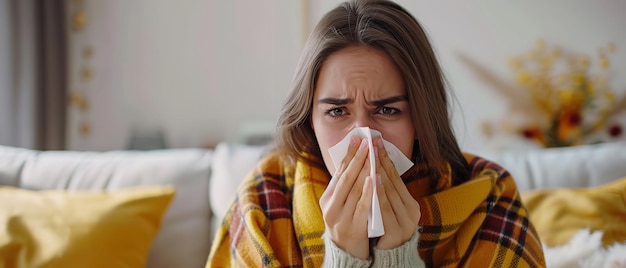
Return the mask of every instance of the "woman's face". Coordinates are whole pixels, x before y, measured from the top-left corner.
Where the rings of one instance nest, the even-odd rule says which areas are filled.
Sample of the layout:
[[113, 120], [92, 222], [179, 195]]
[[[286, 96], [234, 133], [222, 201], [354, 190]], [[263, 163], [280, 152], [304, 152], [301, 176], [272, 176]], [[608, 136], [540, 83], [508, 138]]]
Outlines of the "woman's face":
[[404, 84], [400, 72], [388, 56], [383, 52], [374, 48], [366, 47], [348, 47], [332, 54], [325, 60], [320, 69], [314, 95], [311, 122], [326, 166], [331, 174], [336, 173], [329, 154], [328, 149], [338, 143], [353, 129], [357, 127], [367, 127], [380, 131], [384, 139], [392, 143], [402, 151], [406, 157], [410, 158], [412, 153], [413, 145], [416, 135], [410, 113]]

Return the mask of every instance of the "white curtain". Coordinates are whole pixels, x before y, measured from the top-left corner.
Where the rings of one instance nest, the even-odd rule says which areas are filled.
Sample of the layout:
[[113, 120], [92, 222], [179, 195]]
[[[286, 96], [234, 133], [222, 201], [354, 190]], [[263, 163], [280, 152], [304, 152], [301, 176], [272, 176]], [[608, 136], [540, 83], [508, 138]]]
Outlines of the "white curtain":
[[66, 33], [63, 1], [9, 0], [0, 0], [0, 144], [35, 149], [63, 149], [65, 141], [66, 94], [65, 47]]

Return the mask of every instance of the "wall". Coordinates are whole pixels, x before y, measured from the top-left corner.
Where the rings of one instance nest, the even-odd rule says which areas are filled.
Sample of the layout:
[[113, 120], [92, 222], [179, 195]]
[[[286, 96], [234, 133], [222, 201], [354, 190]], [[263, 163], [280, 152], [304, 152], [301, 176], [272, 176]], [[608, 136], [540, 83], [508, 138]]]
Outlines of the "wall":
[[[85, 0], [89, 21], [84, 32], [71, 34], [73, 70], [72, 87], [88, 91], [93, 104], [88, 114], [74, 111], [69, 128], [71, 149], [88, 149], [103, 150], [124, 148], [133, 129], [162, 129], [170, 146], [179, 147], [210, 145], [223, 140], [235, 140], [239, 129], [271, 129], [287, 91], [305, 36], [324, 12], [336, 5], [340, 1], [212, 1], [192, 0], [183, 2], [138, 0], [134, 1], [93, 1]], [[546, 2], [537, 0], [509, 3], [492, 0], [472, 4], [461, 0], [431, 1], [398, 1], [413, 13], [428, 31], [458, 102], [454, 111], [455, 128], [462, 146], [469, 151], [485, 148], [519, 148], [528, 144], [506, 139], [487, 139], [481, 134], [483, 122], [501, 120], [510, 104], [493, 90], [493, 86], [480, 79], [472, 69], [461, 60], [462, 56], [473, 58], [505, 80], [514, 80], [507, 63], [510, 58], [533, 47], [538, 39], [575, 51], [594, 55], [597, 49], [613, 41], [618, 50], [610, 57], [615, 75], [611, 84], [622, 94], [626, 94], [626, 77], [618, 75], [626, 70], [626, 37], [623, 33], [626, 23], [626, 17], [621, 14], [626, 8], [626, 1], [574, 1], [558, 0]], [[87, 64], [92, 67], [94, 75], [90, 81], [82, 81], [78, 75], [85, 60], [80, 55], [81, 47], [93, 46], [94, 56]], [[90, 136], [82, 137], [78, 131], [79, 117], [93, 122], [93, 130]]]
[[[234, 139], [241, 122], [260, 122], [262, 128], [272, 127], [290, 83], [291, 77], [303, 43], [302, 1], [217, 1], [191, 0], [181, 1], [153, 0], [133, 0], [92, 1], [86, 0], [82, 8], [73, 1], [67, 1], [70, 14], [84, 10], [88, 19], [83, 30], [70, 32], [71, 58], [70, 82], [72, 91], [84, 93], [90, 104], [87, 112], [72, 107], [69, 127], [69, 149], [86, 150], [124, 149], [131, 134], [139, 132], [162, 131], [169, 147], [211, 146], [222, 140]], [[83, 135], [80, 130], [82, 122], [89, 122], [91, 135]], [[84, 79], [81, 72], [87, 67], [92, 74], [90, 79]], [[87, 58], [83, 54], [90, 47], [93, 55]]]

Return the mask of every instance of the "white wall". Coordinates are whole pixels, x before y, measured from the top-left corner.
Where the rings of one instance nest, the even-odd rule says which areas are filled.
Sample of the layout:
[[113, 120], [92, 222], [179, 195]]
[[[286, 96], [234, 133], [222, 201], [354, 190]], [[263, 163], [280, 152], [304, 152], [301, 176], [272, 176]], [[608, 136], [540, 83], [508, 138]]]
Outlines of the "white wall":
[[[159, 0], [133, 0], [92, 1], [85, 0], [88, 21], [84, 31], [70, 33], [71, 57], [70, 83], [73, 90], [84, 90], [91, 101], [91, 110], [83, 114], [72, 108], [69, 126], [69, 149], [92, 150], [124, 149], [134, 128], [163, 130], [169, 147], [184, 147], [213, 145], [219, 141], [231, 139], [242, 121], [261, 121], [273, 125], [289, 85], [303, 42], [302, 3], [297, 1], [216, 1], [194, 0], [177, 1]], [[82, 118], [92, 123], [92, 135], [85, 137], [78, 131]], [[80, 73], [84, 65], [93, 69], [93, 78], [89, 81], [81, 80]], [[81, 54], [86, 46], [93, 46], [94, 56], [87, 61]], [[69, 10], [76, 11], [75, 1], [69, 1]]]
[[[223, 140], [234, 140], [241, 122], [262, 122], [260, 128], [271, 126], [277, 118], [280, 106], [287, 93], [304, 38], [323, 13], [336, 5], [340, 1], [259, 1], [247, 0], [215, 1], [203, 0], [169, 1], [164, 0], [106, 1], [85, 0], [89, 20], [85, 31], [70, 34], [72, 68], [70, 77], [71, 89], [87, 91], [92, 102], [92, 110], [82, 114], [72, 108], [69, 129], [69, 149], [94, 150], [123, 149], [133, 128], [162, 129], [170, 146], [179, 147], [210, 145]], [[507, 63], [509, 58], [531, 48], [539, 38], [575, 51], [591, 54], [611, 41], [617, 45], [617, 52], [612, 55], [612, 69], [621, 74], [626, 70], [626, 37], [623, 33], [626, 23], [626, 1], [575, 1], [557, 0], [546, 2], [537, 0], [507, 3], [493, 0], [470, 3], [461, 0], [431, 1], [398, 1], [412, 12], [429, 32], [449, 81], [460, 103], [455, 114], [455, 127], [462, 145], [469, 150], [479, 149], [486, 141], [479, 131], [483, 120], [498, 120], [509, 105], [473, 73], [458, 57], [462, 54], [472, 57], [505, 78], [511, 76]], [[93, 134], [82, 138], [77, 130], [80, 118], [87, 118], [93, 125]], [[93, 79], [87, 82], [80, 79], [80, 68], [88, 64], [93, 70]], [[626, 77], [617, 75], [612, 84], [626, 94]], [[88, 61], [81, 57], [82, 49], [89, 45], [93, 46], [94, 56]]]

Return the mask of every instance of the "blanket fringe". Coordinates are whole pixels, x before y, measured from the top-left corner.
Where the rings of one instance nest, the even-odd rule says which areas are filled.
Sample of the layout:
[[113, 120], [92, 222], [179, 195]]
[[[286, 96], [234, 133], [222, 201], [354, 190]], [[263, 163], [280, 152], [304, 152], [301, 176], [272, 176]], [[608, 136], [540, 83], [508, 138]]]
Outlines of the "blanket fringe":
[[544, 244], [544, 251], [547, 267], [551, 268], [592, 267], [626, 267], [626, 240], [620, 243], [616, 243], [606, 248], [602, 246], [602, 241], [603, 231], [590, 232], [590, 229], [584, 229], [577, 232], [570, 240], [567, 244], [557, 247], [549, 247]]

